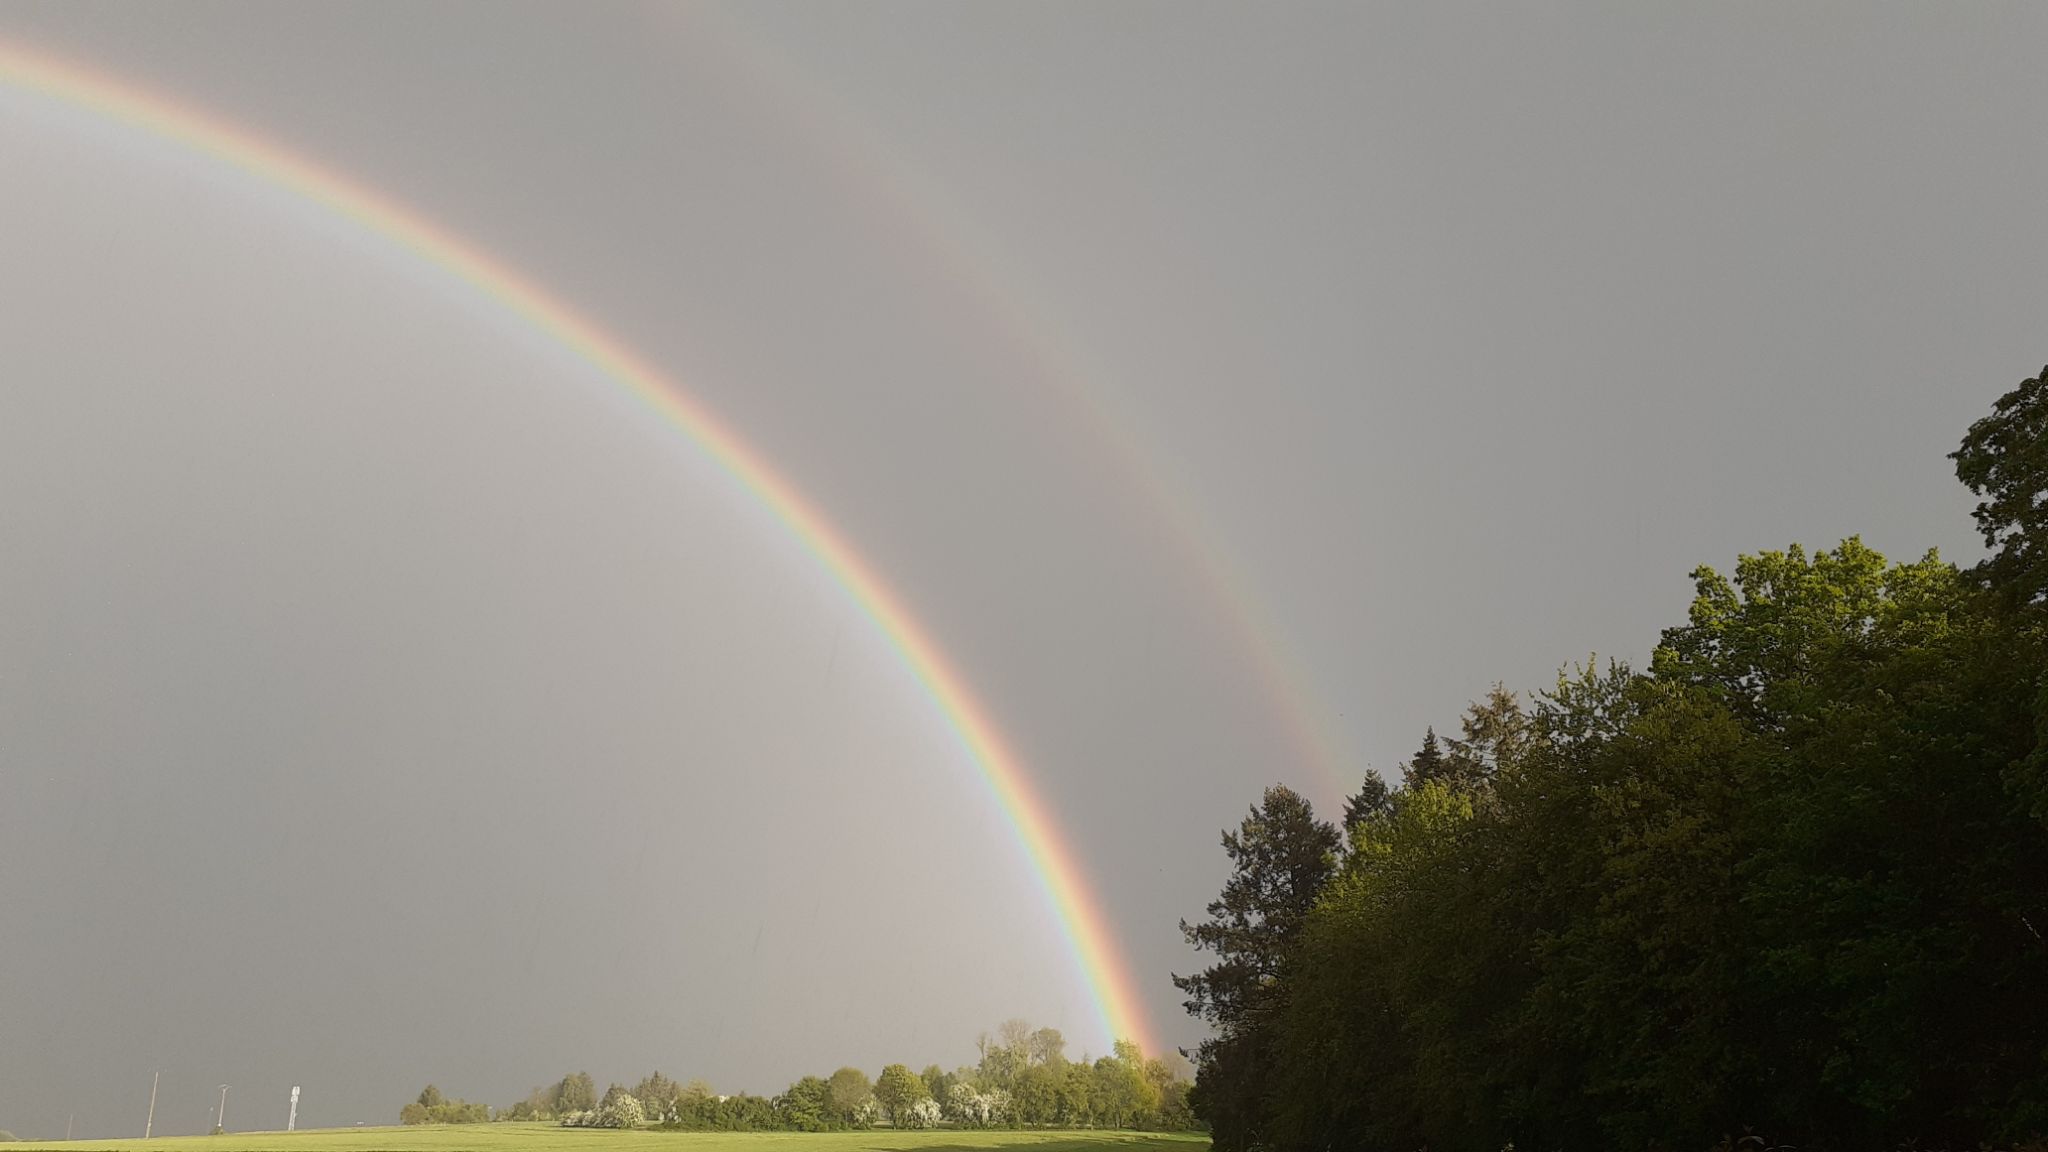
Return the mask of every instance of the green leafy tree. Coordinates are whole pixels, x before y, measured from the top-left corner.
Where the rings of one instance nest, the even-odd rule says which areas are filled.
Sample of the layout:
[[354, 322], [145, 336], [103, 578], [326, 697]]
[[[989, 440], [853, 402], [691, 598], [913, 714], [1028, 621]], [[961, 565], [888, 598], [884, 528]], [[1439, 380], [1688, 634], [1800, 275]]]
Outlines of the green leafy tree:
[[1057, 1090], [1055, 1115], [1060, 1123], [1070, 1126], [1092, 1126], [1096, 1121], [1096, 1115], [1093, 1088], [1093, 1068], [1090, 1062], [1084, 1060], [1066, 1064]]
[[873, 1085], [873, 1097], [892, 1127], [897, 1125], [908, 1115], [910, 1107], [929, 1097], [929, 1090], [924, 1081], [902, 1064], [891, 1064], [884, 1068]]
[[775, 1102], [775, 1108], [780, 1115], [783, 1126], [800, 1131], [822, 1131], [837, 1128], [841, 1123], [838, 1111], [833, 1102], [829, 1082], [816, 1076], [805, 1076], [790, 1086]]
[[650, 1118], [665, 1119], [674, 1111], [676, 1101], [684, 1094], [682, 1086], [656, 1071], [637, 1083], [630, 1093], [639, 1102]]
[[[2047, 664], [2025, 547], [1974, 581], [1933, 555], [1895, 565], [1854, 538], [1813, 554], [1796, 547], [1741, 557], [1731, 579], [1702, 567], [1685, 624], [1665, 632], [1647, 675], [1589, 664], [1525, 707], [1500, 689], [1468, 711], [1461, 738], [1417, 756], [1402, 788], [1362, 806], [1340, 874], [1327, 884], [1274, 983], [1279, 1020], [1266, 1051], [1224, 1035], [1205, 1052], [1193, 1106], [1214, 1116], [1222, 1088], [1263, 1075], [1271, 1121], [1255, 1140], [1279, 1150], [1541, 1147], [1709, 1147], [1750, 1126], [1779, 1143], [1817, 1149], [2014, 1143], [2048, 1129], [2048, 914], [2048, 772], [2040, 769]], [[1978, 428], [1967, 451], [2030, 452], [2031, 440]], [[1981, 478], [2021, 493], [2017, 465], [1971, 461]], [[2003, 402], [1999, 418], [2020, 421], [2024, 397]], [[2029, 507], [2004, 515], [2021, 535]], [[1218, 1125], [1218, 1147], [1244, 1139]]]
[[1176, 1056], [1170, 1060], [1155, 1058], [1144, 1061], [1143, 1074], [1157, 1102], [1155, 1123], [1150, 1126], [1167, 1131], [1179, 1131], [1191, 1128], [1195, 1122], [1189, 1103], [1190, 1084], [1183, 1072], [1185, 1062]]
[[873, 1103], [872, 1085], [866, 1073], [860, 1069], [848, 1066], [835, 1071], [828, 1080], [829, 1100], [835, 1116], [840, 1123], [857, 1124], [864, 1108]]
[[1979, 568], [1980, 574], [2020, 602], [2033, 604], [2048, 596], [2048, 367], [2039, 376], [2026, 380], [1995, 403], [1992, 414], [1972, 424], [1953, 458], [1958, 478], [1982, 499], [1974, 512], [1981, 535], [1994, 554]]
[[429, 1084], [416, 1099], [401, 1108], [400, 1119], [404, 1125], [482, 1123], [490, 1120], [490, 1108], [482, 1104], [446, 1098], [438, 1088]]
[[574, 1112], [593, 1110], [597, 1106], [598, 1100], [594, 1082], [588, 1073], [580, 1071], [566, 1076], [556, 1085], [552, 1095], [552, 1112], [558, 1116]]
[[1059, 1115], [1059, 1091], [1064, 1078], [1063, 1067], [1039, 1063], [1026, 1065], [1017, 1075], [1011, 1093], [1011, 1105], [1015, 1122], [1027, 1126], [1042, 1126], [1056, 1123]]
[[1065, 1039], [1058, 1029], [1047, 1027], [1033, 1031], [1027, 1041], [1028, 1057], [1032, 1064], [1057, 1066], [1065, 1063]]
[[929, 1096], [942, 1104], [948, 1099], [952, 1085], [955, 1081], [954, 1075], [946, 1072], [936, 1064], [930, 1064], [920, 1073], [920, 1077], [925, 1083]]
[[1145, 1073], [1145, 1061], [1137, 1045], [1129, 1041], [1118, 1041], [1115, 1046], [1115, 1055], [1096, 1060], [1091, 1094], [1097, 1115], [1106, 1125], [1124, 1128], [1151, 1127], [1156, 1118], [1159, 1101], [1156, 1089]]

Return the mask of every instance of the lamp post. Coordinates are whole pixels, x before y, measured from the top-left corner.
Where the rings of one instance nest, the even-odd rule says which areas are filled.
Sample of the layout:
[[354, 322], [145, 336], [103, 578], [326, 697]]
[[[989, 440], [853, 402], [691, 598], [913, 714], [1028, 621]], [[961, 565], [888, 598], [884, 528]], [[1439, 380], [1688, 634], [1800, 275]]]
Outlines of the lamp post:
[[221, 1091], [216, 1127], [224, 1132], [224, 1117], [225, 1099], [229, 1086], [225, 1084], [219, 1087]]

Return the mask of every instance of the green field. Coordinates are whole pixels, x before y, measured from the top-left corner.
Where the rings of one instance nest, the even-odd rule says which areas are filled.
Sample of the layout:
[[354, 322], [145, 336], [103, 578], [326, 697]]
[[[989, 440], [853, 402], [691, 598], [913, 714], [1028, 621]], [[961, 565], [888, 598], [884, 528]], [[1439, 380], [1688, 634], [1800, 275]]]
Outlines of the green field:
[[754, 1133], [631, 1131], [563, 1128], [552, 1124], [504, 1123], [481, 1125], [356, 1128], [143, 1139], [30, 1142], [3, 1145], [11, 1152], [48, 1148], [76, 1152], [104, 1149], [115, 1152], [534, 1152], [557, 1149], [590, 1152], [969, 1152], [982, 1149], [1015, 1148], [1046, 1152], [1196, 1152], [1209, 1146], [1207, 1136], [1097, 1131], [1028, 1132], [966, 1130], [811, 1133]]

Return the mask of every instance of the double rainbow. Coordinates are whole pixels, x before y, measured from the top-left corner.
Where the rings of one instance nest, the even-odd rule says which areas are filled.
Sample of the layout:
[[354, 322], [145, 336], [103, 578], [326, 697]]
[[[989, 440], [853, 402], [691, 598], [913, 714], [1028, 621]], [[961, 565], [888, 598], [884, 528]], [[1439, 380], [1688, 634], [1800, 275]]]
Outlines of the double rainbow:
[[190, 148], [313, 202], [464, 282], [519, 319], [552, 337], [633, 395], [717, 462], [794, 534], [872, 622], [935, 703], [1005, 812], [1064, 930], [1072, 956], [1094, 999], [1103, 1041], [1128, 1038], [1153, 1047], [1129, 970], [1109, 932], [1102, 908], [1081, 875], [1075, 857], [982, 705], [926, 632], [874, 570], [803, 495], [749, 444], [616, 338], [544, 289], [443, 226], [352, 180], [216, 117], [41, 52], [0, 42], [0, 84], [36, 93]]

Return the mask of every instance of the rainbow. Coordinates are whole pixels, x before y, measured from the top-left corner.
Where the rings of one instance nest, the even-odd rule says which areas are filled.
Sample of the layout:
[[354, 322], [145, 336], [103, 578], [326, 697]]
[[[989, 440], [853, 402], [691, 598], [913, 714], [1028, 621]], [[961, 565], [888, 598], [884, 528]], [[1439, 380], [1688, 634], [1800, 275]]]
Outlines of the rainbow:
[[521, 274], [457, 234], [381, 194], [219, 118], [38, 51], [0, 41], [0, 84], [41, 95], [192, 149], [305, 199], [404, 249], [418, 259], [460, 280], [588, 362], [694, 443], [756, 498], [814, 555], [885, 638], [939, 710], [1007, 816], [1065, 933], [1073, 959], [1094, 1000], [1103, 1040], [1134, 1039], [1150, 1051], [1154, 1045], [1129, 968], [1110, 934], [1104, 911], [1081, 874], [1079, 863], [983, 706], [927, 633], [875, 571], [806, 498], [748, 443], [616, 338]]
[[1212, 620], [1227, 631], [1248, 662], [1250, 678], [1286, 742], [1286, 760], [1312, 776], [1313, 800], [1338, 807], [1364, 778], [1336, 721], [1314, 687], [1314, 679], [1238, 557], [1233, 555], [1191, 480], [1143, 431], [1143, 424], [1117, 403], [1116, 375], [1064, 317], [1054, 302], [944, 185], [902, 153], [750, 25], [742, 10], [690, 5], [656, 10], [684, 27], [690, 39], [714, 45], [692, 62], [700, 68], [736, 63], [731, 82], [749, 84], [751, 95], [781, 100], [789, 126], [805, 132], [845, 177], [884, 201], [906, 239], [945, 261], [949, 290], [970, 296], [1011, 339], [1004, 358], [1033, 366], [1049, 391], [1064, 403], [1073, 420], [1144, 502], [1148, 523], [1177, 554], [1176, 572], [1200, 585], [1216, 609]]

